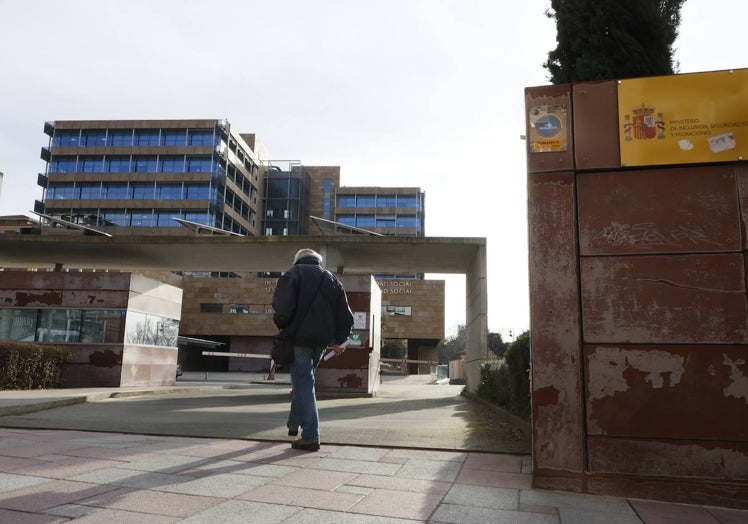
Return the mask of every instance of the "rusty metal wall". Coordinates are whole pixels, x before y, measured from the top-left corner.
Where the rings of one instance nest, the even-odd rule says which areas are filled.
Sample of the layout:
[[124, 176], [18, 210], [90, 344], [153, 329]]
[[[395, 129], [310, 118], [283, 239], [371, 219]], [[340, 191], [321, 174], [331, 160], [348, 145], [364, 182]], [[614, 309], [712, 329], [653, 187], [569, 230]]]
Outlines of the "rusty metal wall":
[[572, 138], [568, 151], [534, 152], [528, 143], [528, 219], [529, 223], [534, 477], [536, 487], [748, 507], [748, 298], [747, 287], [748, 166], [739, 163], [626, 170], [620, 166], [616, 82], [610, 82], [528, 88], [525, 92], [527, 114], [539, 105], [572, 104]]

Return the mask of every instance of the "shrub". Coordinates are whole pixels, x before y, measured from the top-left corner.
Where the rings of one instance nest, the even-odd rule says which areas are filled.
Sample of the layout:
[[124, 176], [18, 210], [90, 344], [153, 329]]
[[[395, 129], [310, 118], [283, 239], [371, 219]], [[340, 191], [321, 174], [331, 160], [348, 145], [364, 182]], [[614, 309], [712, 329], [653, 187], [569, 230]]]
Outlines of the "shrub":
[[530, 418], [530, 388], [529, 377], [530, 355], [529, 332], [524, 332], [508, 347], [503, 360], [485, 362], [481, 367], [481, 380], [477, 392], [477, 396], [502, 407], [514, 414], [523, 418]]
[[0, 390], [46, 389], [51, 388], [59, 388], [62, 383], [65, 370], [71, 356], [68, 351], [58, 347], [6, 341], [0, 341]]

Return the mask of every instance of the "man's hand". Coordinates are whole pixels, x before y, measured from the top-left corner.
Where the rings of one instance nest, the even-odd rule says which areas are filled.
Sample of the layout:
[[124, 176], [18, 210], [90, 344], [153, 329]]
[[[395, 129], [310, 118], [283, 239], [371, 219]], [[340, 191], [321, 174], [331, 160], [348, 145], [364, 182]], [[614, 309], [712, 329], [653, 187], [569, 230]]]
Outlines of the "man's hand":
[[333, 351], [334, 351], [336, 356], [340, 355], [341, 354], [345, 351], [346, 348], [345, 347], [340, 345], [336, 345], [335, 347], [334, 345]]

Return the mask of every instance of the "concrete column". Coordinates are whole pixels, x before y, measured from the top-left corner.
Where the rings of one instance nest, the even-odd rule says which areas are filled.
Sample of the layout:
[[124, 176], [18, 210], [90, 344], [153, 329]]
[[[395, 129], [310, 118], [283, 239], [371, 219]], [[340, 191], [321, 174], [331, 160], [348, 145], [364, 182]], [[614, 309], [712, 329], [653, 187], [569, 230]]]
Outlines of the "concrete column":
[[466, 350], [465, 369], [467, 390], [471, 393], [476, 393], [480, 382], [480, 365], [486, 360], [488, 348], [487, 341], [488, 328], [487, 313], [487, 279], [486, 244], [479, 247], [466, 275]]

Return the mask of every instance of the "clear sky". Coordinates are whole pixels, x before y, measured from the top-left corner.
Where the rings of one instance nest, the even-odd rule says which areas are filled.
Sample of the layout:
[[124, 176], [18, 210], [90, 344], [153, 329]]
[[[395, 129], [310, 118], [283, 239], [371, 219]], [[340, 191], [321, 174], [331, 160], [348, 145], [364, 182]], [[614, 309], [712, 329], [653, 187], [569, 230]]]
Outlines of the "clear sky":
[[[225, 0], [221, 2], [179, 0], [0, 0], [0, 171], [5, 174], [0, 197], [0, 215], [27, 214], [42, 193], [35, 180], [44, 167], [38, 151], [48, 143], [42, 127], [45, 121], [75, 119], [227, 118], [241, 132], [255, 133], [276, 160], [298, 160], [307, 165], [340, 165], [342, 185], [418, 186], [426, 192], [426, 229], [429, 236], [486, 237], [488, 245], [489, 330], [519, 332], [529, 327], [527, 260], [526, 175], [524, 128], [524, 87], [548, 84], [542, 64], [555, 45], [555, 24], [543, 15], [551, 1], [443, 0]], [[744, 38], [748, 9], [746, 0], [686, 0], [675, 55], [682, 73], [748, 67]], [[447, 281], [447, 332], [464, 322], [464, 277], [448, 276]]]

